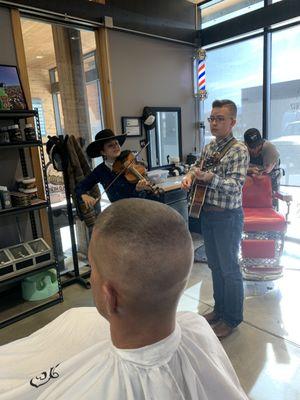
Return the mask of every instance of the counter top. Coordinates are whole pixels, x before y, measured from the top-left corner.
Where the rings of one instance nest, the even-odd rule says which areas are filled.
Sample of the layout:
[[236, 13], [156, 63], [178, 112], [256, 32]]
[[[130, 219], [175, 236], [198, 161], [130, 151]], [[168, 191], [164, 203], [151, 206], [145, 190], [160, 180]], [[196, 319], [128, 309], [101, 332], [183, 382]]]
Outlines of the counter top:
[[167, 192], [168, 191], [179, 189], [181, 188], [181, 183], [184, 176], [185, 175], [180, 175], [182, 176], [169, 177], [163, 182], [156, 185], [157, 186]]

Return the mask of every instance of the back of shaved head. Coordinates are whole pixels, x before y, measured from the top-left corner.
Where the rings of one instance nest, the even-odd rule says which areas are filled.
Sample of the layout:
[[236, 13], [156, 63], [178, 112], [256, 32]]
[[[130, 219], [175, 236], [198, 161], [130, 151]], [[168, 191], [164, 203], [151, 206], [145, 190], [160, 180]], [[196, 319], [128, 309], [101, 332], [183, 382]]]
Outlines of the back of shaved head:
[[140, 199], [126, 199], [114, 203], [100, 214], [95, 225], [90, 246], [89, 254], [93, 262], [93, 266], [102, 279], [111, 282], [121, 298], [123, 303], [134, 312], [155, 311], [167, 311], [176, 307], [179, 297], [187, 282], [193, 259], [193, 247], [191, 237], [184, 220], [178, 213], [168, 206], [161, 203]]

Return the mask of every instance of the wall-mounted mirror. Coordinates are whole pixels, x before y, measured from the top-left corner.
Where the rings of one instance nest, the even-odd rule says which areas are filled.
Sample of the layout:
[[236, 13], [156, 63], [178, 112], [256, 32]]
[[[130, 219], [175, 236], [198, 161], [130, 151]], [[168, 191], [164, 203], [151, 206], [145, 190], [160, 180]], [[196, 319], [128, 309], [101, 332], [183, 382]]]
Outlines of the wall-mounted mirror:
[[147, 131], [147, 140], [149, 144], [147, 148], [148, 166], [149, 170], [162, 167], [167, 166], [173, 163], [172, 159], [177, 158], [182, 159], [181, 127], [181, 108], [177, 107], [150, 107], [155, 112], [156, 118], [155, 127], [151, 130]]

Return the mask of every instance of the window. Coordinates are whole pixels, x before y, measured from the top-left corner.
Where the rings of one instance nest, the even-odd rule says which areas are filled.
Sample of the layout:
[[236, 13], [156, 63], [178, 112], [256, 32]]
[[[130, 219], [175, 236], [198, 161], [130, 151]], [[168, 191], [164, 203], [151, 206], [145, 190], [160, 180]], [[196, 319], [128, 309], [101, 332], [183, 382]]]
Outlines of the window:
[[100, 84], [96, 67], [95, 56], [95, 50], [83, 56], [84, 69], [86, 82], [87, 98], [89, 113], [91, 130], [93, 140], [97, 132], [102, 129], [103, 125], [102, 115], [101, 110], [101, 101]]
[[53, 102], [54, 114], [56, 130], [57, 135], [63, 135], [64, 133], [64, 121], [62, 108], [61, 101], [61, 96], [59, 90], [59, 86], [57, 69], [56, 67], [54, 68], [49, 70], [50, 81], [51, 85], [51, 89]]
[[[209, 115], [212, 102], [216, 99], [228, 99], [232, 100], [236, 103], [238, 110], [237, 124], [234, 130], [236, 138], [241, 139], [245, 130], [249, 128], [254, 127], [261, 130], [262, 126], [262, 93], [263, 71], [263, 38], [259, 37], [232, 44], [207, 51], [206, 65], [207, 77], [207, 85], [208, 97], [204, 104], [205, 122]], [[205, 135], [206, 143], [211, 139], [208, 124]]]
[[[87, 101], [89, 116], [92, 139], [93, 139], [98, 131], [102, 129], [103, 124], [101, 110], [101, 99], [100, 84], [96, 67], [95, 58], [95, 50], [87, 54], [83, 55], [83, 63], [86, 87]], [[50, 75], [51, 88], [53, 100], [55, 119], [57, 134], [63, 134], [64, 130], [63, 112], [61, 102], [61, 98], [58, 77], [57, 66], [49, 71]]]
[[40, 125], [41, 133], [42, 136], [47, 136], [44, 113], [42, 101], [41, 99], [32, 99], [32, 105], [33, 109], [38, 111]]
[[202, 6], [200, 4], [202, 24], [201, 25], [201, 30], [217, 24], [231, 19], [250, 12], [255, 10], [264, 6], [264, 1], [262, 0], [212, 0], [211, 2], [207, 3]]
[[300, 151], [300, 71], [299, 67], [300, 41], [300, 25], [279, 31], [272, 34], [272, 57], [271, 80], [271, 120], [269, 138], [276, 146], [280, 153], [282, 167], [286, 170], [283, 179], [284, 184], [300, 186], [300, 161], [299, 157]]
[[[102, 128], [101, 115], [100, 109], [101, 105], [99, 84], [95, 62], [95, 50], [96, 46], [94, 32], [86, 29], [77, 29], [72, 26], [53, 24], [31, 19], [22, 18], [22, 29], [31, 93], [33, 98], [37, 99], [34, 106], [38, 108], [43, 132], [49, 135], [66, 134], [73, 135], [86, 145], [93, 140], [94, 133]], [[72, 257], [70, 232], [65, 219], [60, 217], [60, 212], [54, 218], [55, 229], [57, 233], [56, 241], [60, 258], [60, 270], [70, 270], [75, 262]], [[49, 174], [49, 188], [52, 208], [65, 209], [64, 189], [61, 175], [57, 176], [53, 173]], [[85, 228], [75, 215], [76, 240], [77, 244], [79, 262], [85, 265], [88, 245], [88, 236]], [[46, 163], [48, 161], [45, 154]]]

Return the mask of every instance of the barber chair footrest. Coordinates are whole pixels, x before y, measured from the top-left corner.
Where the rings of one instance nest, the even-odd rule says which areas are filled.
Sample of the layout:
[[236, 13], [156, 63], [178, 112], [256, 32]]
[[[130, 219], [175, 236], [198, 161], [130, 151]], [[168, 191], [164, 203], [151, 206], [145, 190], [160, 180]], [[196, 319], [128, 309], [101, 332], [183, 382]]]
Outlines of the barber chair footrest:
[[247, 266], [249, 267], [244, 267], [242, 268], [243, 278], [246, 280], [262, 280], [266, 281], [271, 280], [275, 280], [281, 278], [283, 275], [283, 267], [281, 266], [275, 266], [270, 267], [262, 266]]

